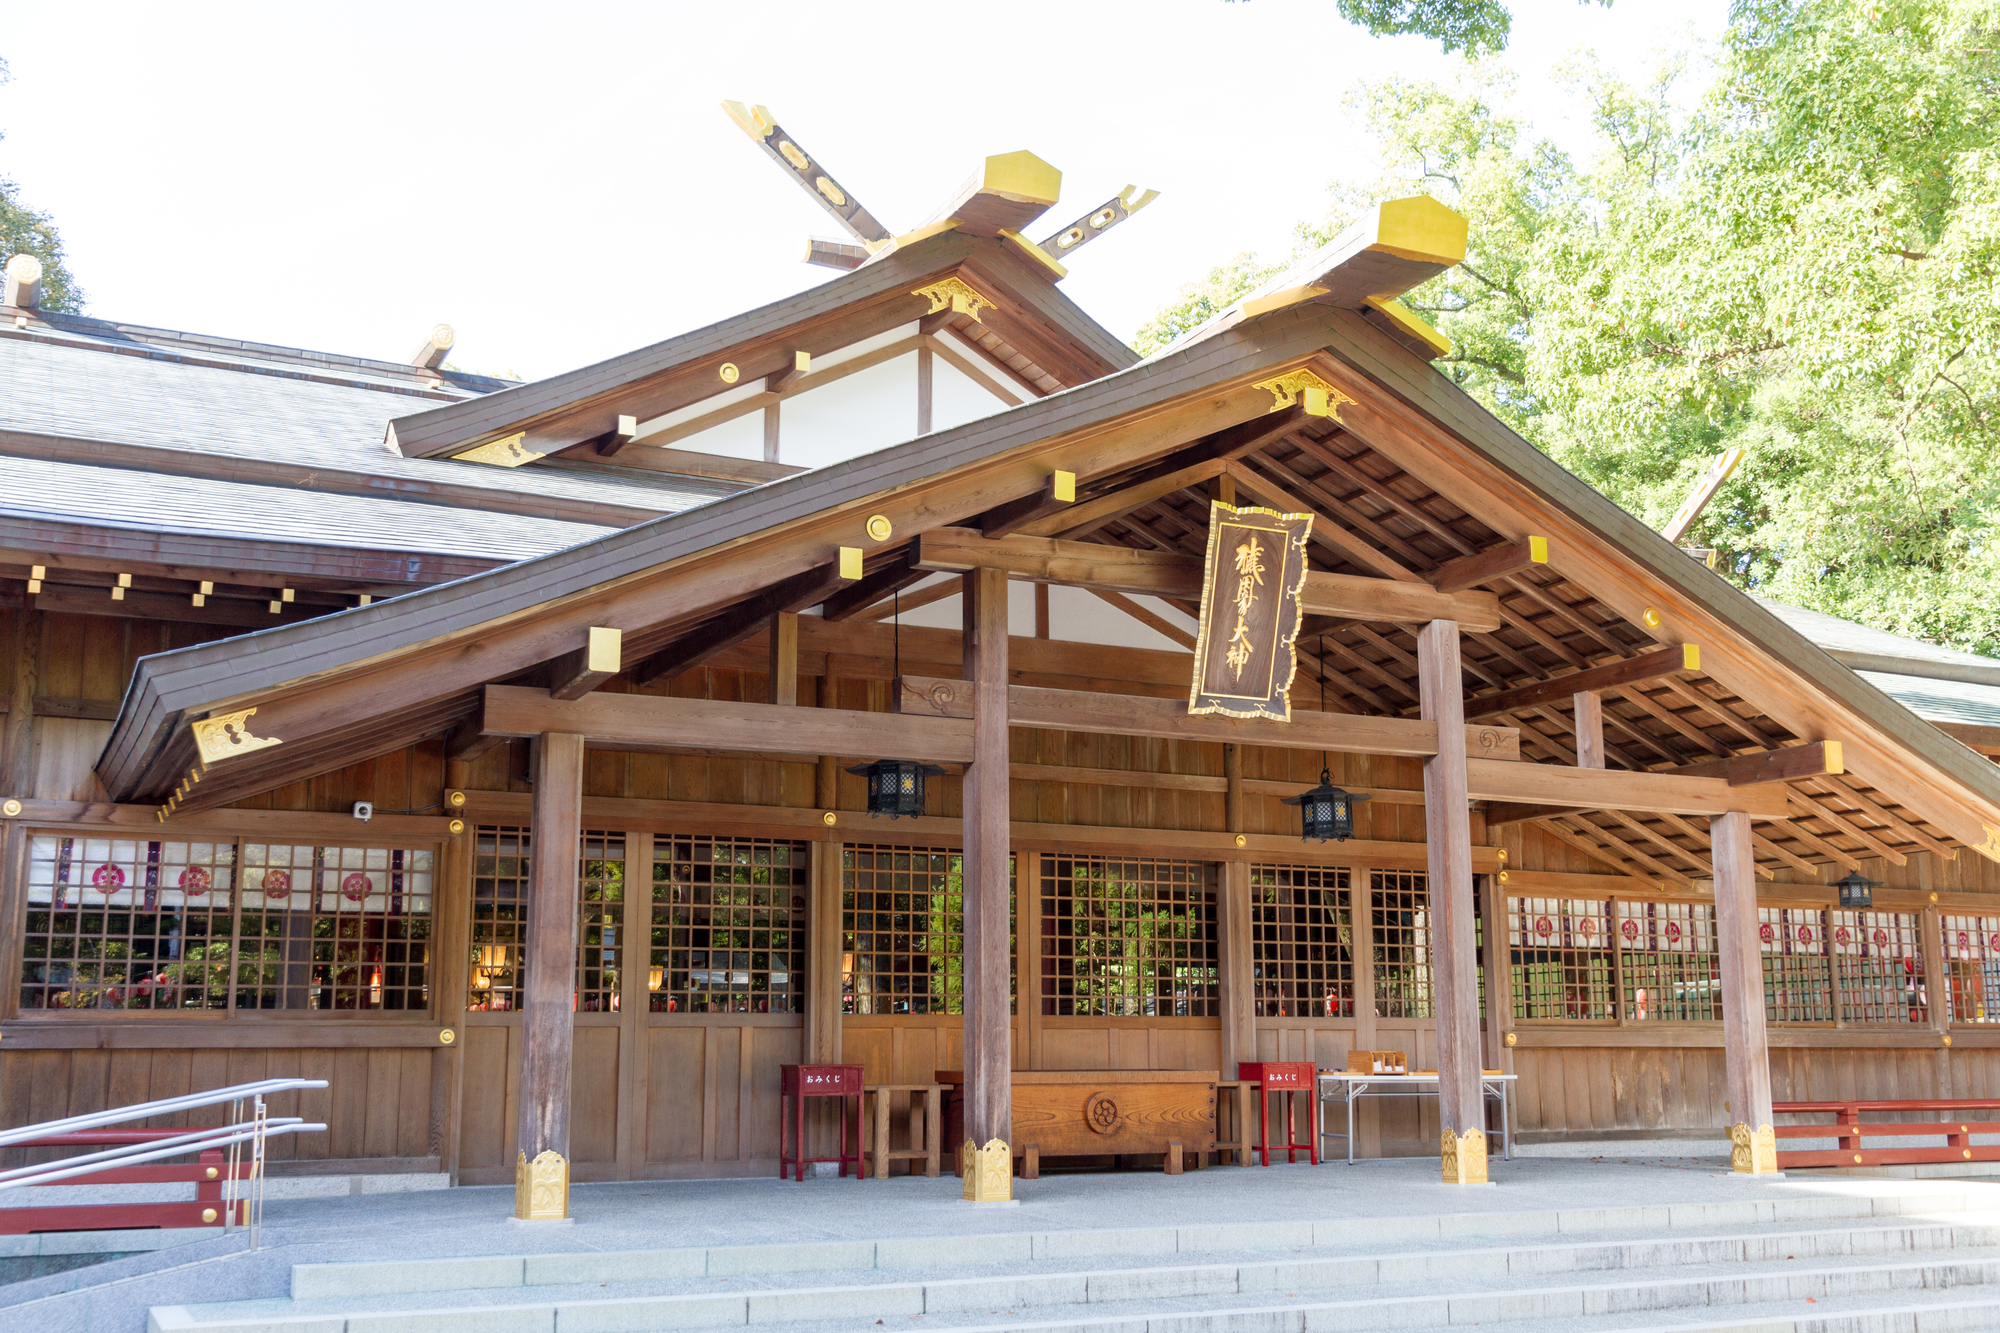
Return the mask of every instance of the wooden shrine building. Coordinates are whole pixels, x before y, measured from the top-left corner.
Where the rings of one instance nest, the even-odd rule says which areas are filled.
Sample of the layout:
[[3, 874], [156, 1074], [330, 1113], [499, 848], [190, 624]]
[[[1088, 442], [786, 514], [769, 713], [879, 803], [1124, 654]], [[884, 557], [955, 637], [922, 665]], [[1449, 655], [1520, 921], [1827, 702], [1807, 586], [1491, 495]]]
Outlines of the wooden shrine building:
[[[841, 273], [797, 296], [581, 370], [526, 384], [455, 373], [442, 325], [407, 363], [369, 361], [43, 313], [18, 280], [0, 311], [0, 656], [4, 698], [0, 1111], [9, 1125], [282, 1073], [330, 1080], [297, 1102], [330, 1133], [280, 1147], [327, 1170], [443, 1169], [461, 1183], [502, 1183], [546, 1149], [582, 1181], [774, 1173], [781, 1064], [855, 1062], [883, 1083], [963, 1069], [965, 1136], [1009, 1143], [1009, 1070], [1226, 1071], [1249, 1059], [1345, 1061], [1348, 1050], [1399, 1049], [1442, 1076], [1438, 1101], [1369, 1117], [1367, 1150], [1431, 1153], [1481, 1126], [1480, 1068], [1517, 1073], [1519, 1125], [1532, 1136], [1720, 1135], [1770, 1124], [1772, 1096], [1995, 1094], [2000, 1063], [2000, 665], [1768, 606], [1744, 594], [1506, 430], [1431, 364], [1446, 345], [1395, 298], [1463, 257], [1464, 221], [1429, 199], [1397, 200], [1174, 346], [1141, 361], [1061, 293], [1071, 252], [1143, 205], [1129, 189], [1037, 244], [1020, 234], [1056, 202], [1059, 174], [1027, 153], [993, 158], [922, 228], [892, 235], [758, 107], [737, 122], [847, 230], [811, 253]], [[1288, 720], [1189, 712], [1205, 554], [1217, 505], [1310, 517]], [[858, 766], [888, 758], [936, 765], [921, 816], [871, 819]], [[1304, 842], [1293, 806], [1325, 769], [1362, 804], [1349, 841]], [[1842, 909], [1831, 881], [1857, 869], [1880, 883], [1870, 909]]]

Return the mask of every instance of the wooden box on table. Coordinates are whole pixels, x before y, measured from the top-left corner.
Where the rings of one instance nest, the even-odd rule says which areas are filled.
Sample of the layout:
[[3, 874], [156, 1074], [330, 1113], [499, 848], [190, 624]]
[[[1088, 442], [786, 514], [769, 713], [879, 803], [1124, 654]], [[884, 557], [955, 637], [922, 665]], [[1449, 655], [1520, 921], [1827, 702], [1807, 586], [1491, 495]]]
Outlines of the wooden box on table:
[[[1170, 1173], [1178, 1172], [1181, 1154], [1213, 1152], [1216, 1132], [1215, 1071], [1016, 1071], [1012, 1073], [1013, 1156], [1023, 1159], [1023, 1176], [1034, 1179], [1041, 1157], [1162, 1156]], [[962, 1071], [937, 1071], [935, 1080], [946, 1087], [945, 1126], [948, 1144], [955, 1152], [963, 1141]]]

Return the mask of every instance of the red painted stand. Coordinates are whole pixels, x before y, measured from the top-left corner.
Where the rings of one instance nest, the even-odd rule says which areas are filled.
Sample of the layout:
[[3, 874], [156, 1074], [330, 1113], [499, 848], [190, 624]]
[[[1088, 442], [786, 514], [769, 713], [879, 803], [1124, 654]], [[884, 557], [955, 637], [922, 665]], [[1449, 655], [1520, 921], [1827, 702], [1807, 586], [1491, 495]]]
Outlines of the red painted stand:
[[[802, 1183], [807, 1162], [839, 1161], [841, 1175], [845, 1177], [850, 1160], [854, 1165], [856, 1180], [863, 1178], [860, 1137], [863, 1067], [859, 1065], [782, 1065], [781, 1070], [781, 1116], [780, 1179], [785, 1177], [787, 1165], [796, 1165], [796, 1178]], [[838, 1156], [814, 1158], [805, 1157], [805, 1100], [820, 1097], [839, 1098], [841, 1121]], [[854, 1102], [852, 1153], [849, 1153], [848, 1098]], [[787, 1152], [788, 1133], [796, 1140], [792, 1153]]]
[[[215, 1226], [223, 1224], [222, 1182], [229, 1172], [224, 1152], [212, 1149], [202, 1152], [197, 1163], [172, 1165], [156, 1163], [110, 1168], [53, 1182], [57, 1185], [90, 1185], [194, 1182], [197, 1187], [195, 1200], [160, 1203], [121, 1203], [0, 1209], [0, 1234], [18, 1235], [42, 1232]], [[57, 1135], [13, 1145], [20, 1147], [98, 1148], [148, 1142], [173, 1137], [188, 1131], [114, 1129]], [[238, 1164], [237, 1179], [248, 1178], [251, 1164], [245, 1161]]]
[[1304, 1092], [1311, 1096], [1317, 1096], [1316, 1067], [1312, 1062], [1243, 1062], [1238, 1065], [1238, 1080], [1256, 1085], [1259, 1097], [1258, 1142], [1255, 1151], [1263, 1153], [1263, 1165], [1268, 1166], [1271, 1147], [1268, 1140], [1270, 1095], [1275, 1092], [1280, 1095], [1284, 1114], [1284, 1142], [1276, 1146], [1286, 1151], [1288, 1162], [1295, 1162], [1298, 1149], [1308, 1150], [1312, 1164], [1319, 1165], [1318, 1144], [1313, 1133], [1314, 1117], [1309, 1109], [1306, 1117], [1308, 1140], [1298, 1141], [1294, 1118], [1294, 1093]]

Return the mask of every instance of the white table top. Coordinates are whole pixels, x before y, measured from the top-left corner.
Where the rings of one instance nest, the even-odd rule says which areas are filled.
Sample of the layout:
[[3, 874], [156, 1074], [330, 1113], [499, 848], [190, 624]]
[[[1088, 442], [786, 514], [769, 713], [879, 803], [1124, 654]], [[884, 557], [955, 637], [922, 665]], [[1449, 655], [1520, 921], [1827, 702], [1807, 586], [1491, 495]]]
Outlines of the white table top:
[[[1439, 1077], [1435, 1072], [1425, 1073], [1395, 1074], [1343, 1071], [1320, 1073], [1317, 1078], [1325, 1080], [1380, 1082], [1435, 1083]], [[1481, 1072], [1482, 1082], [1515, 1081], [1519, 1075], [1488, 1072]]]

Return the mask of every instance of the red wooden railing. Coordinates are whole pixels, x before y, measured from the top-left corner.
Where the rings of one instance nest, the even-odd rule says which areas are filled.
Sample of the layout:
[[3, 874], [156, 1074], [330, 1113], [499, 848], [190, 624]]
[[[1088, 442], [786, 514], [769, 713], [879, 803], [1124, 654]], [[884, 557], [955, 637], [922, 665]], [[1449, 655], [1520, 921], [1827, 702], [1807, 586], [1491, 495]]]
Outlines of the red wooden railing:
[[[197, 1191], [194, 1200], [16, 1207], [0, 1208], [0, 1234], [9, 1235], [64, 1231], [214, 1226], [224, 1224], [223, 1184], [230, 1171], [223, 1151], [208, 1148], [194, 1163], [117, 1166], [31, 1188], [71, 1185], [194, 1183]], [[184, 1130], [104, 1129], [55, 1135], [13, 1143], [10, 1147], [71, 1148], [126, 1146], [174, 1138], [188, 1133]], [[246, 1160], [235, 1167], [236, 1179], [249, 1179], [252, 1167]]]
[[[2000, 1160], [2000, 1144], [1975, 1145], [1973, 1135], [2000, 1135], [2000, 1123], [1961, 1119], [1941, 1119], [1933, 1121], [1861, 1122], [1862, 1113], [1940, 1113], [2000, 1110], [2000, 1099], [1903, 1099], [1773, 1103], [1776, 1114], [1834, 1115], [1834, 1124], [1797, 1124], [1775, 1126], [1779, 1147], [1777, 1163], [1780, 1168], [1924, 1164]], [[1870, 1147], [1864, 1140], [1943, 1136], [1945, 1143], [1919, 1146]], [[1786, 1139], [1829, 1139], [1838, 1141], [1835, 1149], [1784, 1149]]]

